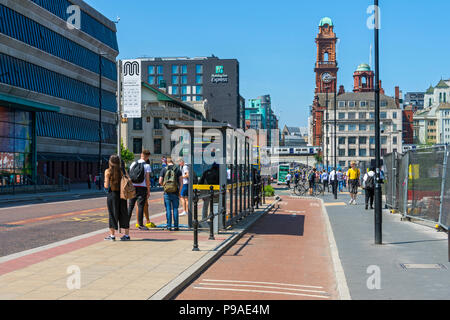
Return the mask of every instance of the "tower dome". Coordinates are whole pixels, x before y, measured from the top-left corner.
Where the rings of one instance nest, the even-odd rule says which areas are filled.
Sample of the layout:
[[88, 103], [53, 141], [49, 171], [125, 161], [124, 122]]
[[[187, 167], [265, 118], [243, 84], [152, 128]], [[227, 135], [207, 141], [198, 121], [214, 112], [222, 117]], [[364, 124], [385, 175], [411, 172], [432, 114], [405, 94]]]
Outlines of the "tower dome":
[[364, 64], [360, 64], [357, 69], [356, 71], [358, 72], [371, 71], [370, 66], [368, 64], [362, 63]]
[[327, 17], [323, 17], [325, 18], [322, 18], [319, 24], [319, 27], [321, 27], [327, 24], [327, 25], [332, 26], [333, 26], [333, 22], [332, 22], [331, 18]]

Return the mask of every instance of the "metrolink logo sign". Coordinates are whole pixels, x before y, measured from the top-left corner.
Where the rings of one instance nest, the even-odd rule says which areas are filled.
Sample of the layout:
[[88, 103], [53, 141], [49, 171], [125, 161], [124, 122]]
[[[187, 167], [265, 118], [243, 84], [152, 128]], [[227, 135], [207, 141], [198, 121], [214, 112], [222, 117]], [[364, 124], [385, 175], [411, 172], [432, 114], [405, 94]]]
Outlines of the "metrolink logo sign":
[[214, 83], [228, 83], [229, 80], [228, 75], [224, 74], [224, 67], [222, 66], [216, 66], [215, 74], [211, 75], [211, 82]]

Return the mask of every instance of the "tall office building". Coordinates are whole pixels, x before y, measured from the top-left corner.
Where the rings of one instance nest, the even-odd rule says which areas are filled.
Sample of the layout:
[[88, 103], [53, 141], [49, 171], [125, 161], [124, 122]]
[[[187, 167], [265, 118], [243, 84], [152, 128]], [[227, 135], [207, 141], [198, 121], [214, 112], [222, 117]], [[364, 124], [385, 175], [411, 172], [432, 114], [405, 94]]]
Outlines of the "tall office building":
[[239, 93], [239, 62], [235, 59], [220, 59], [217, 57], [213, 56], [211, 57], [202, 57], [190, 58], [186, 57], [170, 58], [144, 58], [140, 59], [142, 64], [143, 72], [143, 80], [156, 87], [165, 89], [167, 93], [184, 102], [197, 101], [201, 101], [206, 100], [210, 112], [213, 119], [222, 122], [226, 122], [237, 128], [241, 128], [243, 123], [242, 102], [242, 98]]
[[102, 134], [101, 155], [105, 163], [109, 155], [116, 153], [116, 85], [117, 77], [115, 60], [118, 54], [115, 24], [81, 0], [0, 0], [0, 187], [32, 184], [43, 176], [56, 180], [62, 175], [74, 182], [86, 180], [89, 173], [96, 175], [99, 171], [99, 106], [102, 108], [101, 128]]

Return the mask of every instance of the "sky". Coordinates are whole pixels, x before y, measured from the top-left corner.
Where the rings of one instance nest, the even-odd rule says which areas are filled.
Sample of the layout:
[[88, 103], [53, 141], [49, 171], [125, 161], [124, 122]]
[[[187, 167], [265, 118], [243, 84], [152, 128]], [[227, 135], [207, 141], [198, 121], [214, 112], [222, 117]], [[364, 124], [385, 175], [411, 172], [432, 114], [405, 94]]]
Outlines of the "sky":
[[[120, 52], [119, 59], [129, 59], [141, 57], [215, 56], [226, 59], [236, 58], [240, 64], [240, 93], [247, 100], [270, 93], [272, 99], [272, 107], [280, 119], [279, 126], [307, 126], [310, 105], [314, 99], [316, 50], [315, 39], [318, 33], [318, 26], [322, 17], [330, 17], [334, 24], [334, 30], [339, 40], [337, 58], [339, 66], [338, 85], [344, 85], [347, 92], [353, 90], [353, 73], [360, 63], [374, 64], [374, 59], [370, 62], [370, 49], [374, 42], [374, 31], [366, 27], [372, 13], [367, 13], [368, 7], [374, 4], [372, 0], [317, 1], [303, 0], [229, 0], [225, 1], [191, 0], [150, 1], [146, 0], [84, 0], [114, 22], [120, 16], [117, 34]], [[448, 31], [448, 14], [450, 10], [450, 0], [380, 0], [381, 23], [380, 38], [380, 78], [387, 95], [393, 96], [395, 86], [399, 86], [403, 93], [414, 91], [425, 91], [431, 85], [435, 86], [441, 79], [450, 79], [450, 35]]]

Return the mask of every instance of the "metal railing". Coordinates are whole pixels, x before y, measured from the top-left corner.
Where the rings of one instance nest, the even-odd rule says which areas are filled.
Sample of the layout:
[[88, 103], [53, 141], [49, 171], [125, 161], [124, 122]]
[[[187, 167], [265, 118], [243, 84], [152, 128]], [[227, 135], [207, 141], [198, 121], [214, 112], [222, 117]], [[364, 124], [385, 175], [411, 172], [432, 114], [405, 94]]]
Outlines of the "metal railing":
[[[265, 204], [264, 182], [260, 182], [255, 184], [248, 182], [220, 186], [220, 190], [215, 190], [214, 186], [210, 186], [210, 189], [208, 193], [201, 195], [198, 189], [194, 189], [193, 206], [193, 239], [194, 237], [193, 251], [199, 251], [198, 240], [199, 227], [201, 223], [209, 222], [209, 240], [215, 240], [214, 233], [214, 225], [215, 217], [222, 216], [222, 228], [225, 229], [231, 227], [248, 216], [255, 212], [255, 209], [259, 209], [260, 205]], [[209, 214], [200, 221], [198, 215], [198, 204], [201, 199], [209, 201]], [[221, 195], [221, 209], [214, 213], [214, 200]], [[229, 215], [227, 215], [227, 198], [230, 206], [230, 210]], [[231, 191], [227, 197], [227, 190]], [[238, 203], [238, 198], [237, 194], [239, 194], [239, 206]]]
[[60, 176], [58, 185], [55, 180], [45, 175], [37, 175], [34, 180], [29, 176], [22, 176], [21, 183], [15, 183], [0, 185], [0, 194], [7, 194], [34, 193], [47, 192], [66, 191], [70, 191], [70, 179]]
[[450, 149], [446, 146], [440, 146], [436, 147], [423, 148], [415, 150], [411, 150], [404, 154], [393, 153], [384, 156], [385, 186], [386, 205], [390, 208], [398, 211], [407, 218], [421, 220], [435, 223], [443, 229], [448, 230], [450, 225], [450, 219], [449, 215], [450, 205], [450, 166], [449, 159]]

